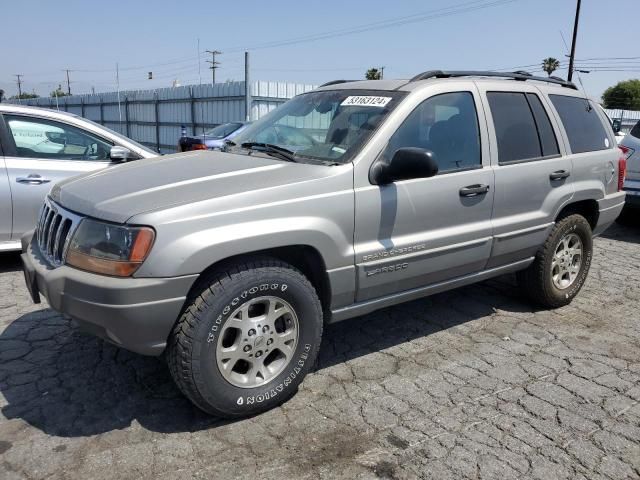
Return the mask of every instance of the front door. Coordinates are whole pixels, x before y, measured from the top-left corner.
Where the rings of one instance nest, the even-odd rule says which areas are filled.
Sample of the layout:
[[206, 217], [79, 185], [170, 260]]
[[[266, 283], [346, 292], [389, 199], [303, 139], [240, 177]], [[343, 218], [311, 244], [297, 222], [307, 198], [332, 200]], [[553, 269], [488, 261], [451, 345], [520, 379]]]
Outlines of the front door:
[[54, 184], [66, 178], [106, 167], [109, 163], [109, 155], [112, 144], [88, 132], [71, 125], [38, 117], [12, 114], [3, 114], [4, 122], [10, 145], [5, 148], [5, 163], [12, 197], [13, 219], [12, 240], [18, 240], [27, 231], [34, 228], [44, 199]]
[[480, 102], [474, 86], [469, 83], [469, 91], [448, 91], [426, 98], [410, 113], [391, 137], [382, 154], [389, 160], [398, 148], [415, 147], [430, 150], [440, 169], [435, 177], [402, 181], [383, 186], [369, 185], [356, 189], [355, 250], [358, 279], [357, 301], [363, 301], [444, 281], [483, 270], [488, 260], [492, 241], [491, 217], [494, 188], [493, 173], [489, 166], [486, 131], [479, 121]]

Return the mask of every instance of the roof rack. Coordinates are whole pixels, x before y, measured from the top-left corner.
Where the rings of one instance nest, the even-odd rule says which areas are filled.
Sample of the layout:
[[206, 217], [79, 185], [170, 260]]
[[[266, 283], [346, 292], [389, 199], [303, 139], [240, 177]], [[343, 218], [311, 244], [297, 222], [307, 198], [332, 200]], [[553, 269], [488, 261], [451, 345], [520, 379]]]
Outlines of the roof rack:
[[531, 80], [555, 84], [565, 87], [577, 90], [577, 87], [573, 83], [557, 77], [544, 77], [534, 76], [528, 72], [523, 71], [509, 72], [481, 71], [453, 71], [431, 70], [419, 74], [410, 79], [411, 82], [433, 78], [448, 78], [473, 76], [509, 78], [521, 81]]
[[358, 80], [347, 80], [341, 79], [343, 80], [335, 80], [327, 82], [323, 84], [318, 87], [319, 88], [332, 85], [344, 83], [353, 82]]

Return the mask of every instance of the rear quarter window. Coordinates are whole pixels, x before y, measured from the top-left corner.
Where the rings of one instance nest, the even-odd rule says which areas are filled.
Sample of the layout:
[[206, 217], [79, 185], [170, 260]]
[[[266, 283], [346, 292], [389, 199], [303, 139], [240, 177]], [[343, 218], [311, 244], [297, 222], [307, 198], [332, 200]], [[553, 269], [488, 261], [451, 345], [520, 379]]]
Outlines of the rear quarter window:
[[635, 126], [631, 129], [630, 134], [633, 136], [640, 139], [640, 121], [635, 124]]
[[580, 153], [603, 150], [611, 148], [609, 136], [597, 111], [590, 101], [584, 98], [559, 95], [549, 95], [550, 99], [557, 111], [559, 115], [568, 137], [572, 153]]

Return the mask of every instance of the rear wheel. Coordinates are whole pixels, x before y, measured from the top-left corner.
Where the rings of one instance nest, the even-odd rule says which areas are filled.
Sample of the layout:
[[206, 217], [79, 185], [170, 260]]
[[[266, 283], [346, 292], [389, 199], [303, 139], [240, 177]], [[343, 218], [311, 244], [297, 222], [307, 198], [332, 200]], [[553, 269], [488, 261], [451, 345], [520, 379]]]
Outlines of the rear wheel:
[[589, 224], [585, 218], [577, 214], [565, 217], [557, 222], [547, 240], [537, 254], [533, 263], [525, 270], [518, 273], [518, 280], [526, 295], [539, 304], [546, 307], [555, 308], [569, 304], [582, 288], [590, 267], [592, 256], [592, 232]]
[[228, 418], [248, 416], [262, 412], [281, 404], [293, 395], [316, 359], [322, 336], [322, 309], [316, 292], [305, 276], [293, 267], [277, 260], [262, 258], [213, 273], [201, 282], [191, 303], [175, 326], [168, 347], [168, 362], [172, 377], [183, 393], [197, 406], [208, 413]]

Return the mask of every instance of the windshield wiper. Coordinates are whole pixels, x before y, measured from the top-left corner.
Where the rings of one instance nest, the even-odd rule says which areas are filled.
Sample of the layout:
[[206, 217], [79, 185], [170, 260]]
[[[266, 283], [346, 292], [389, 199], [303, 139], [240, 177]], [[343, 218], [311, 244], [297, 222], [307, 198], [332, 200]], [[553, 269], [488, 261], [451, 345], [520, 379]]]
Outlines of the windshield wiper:
[[276, 145], [267, 143], [253, 142], [246, 142], [239, 145], [243, 148], [263, 152], [271, 155], [276, 156], [287, 161], [293, 162], [297, 162], [294, 152], [283, 147]]

